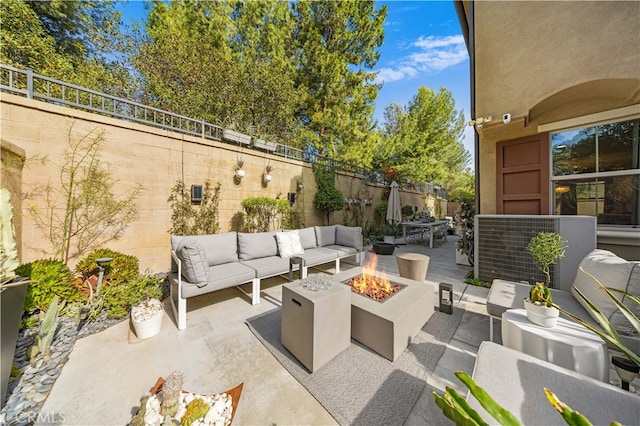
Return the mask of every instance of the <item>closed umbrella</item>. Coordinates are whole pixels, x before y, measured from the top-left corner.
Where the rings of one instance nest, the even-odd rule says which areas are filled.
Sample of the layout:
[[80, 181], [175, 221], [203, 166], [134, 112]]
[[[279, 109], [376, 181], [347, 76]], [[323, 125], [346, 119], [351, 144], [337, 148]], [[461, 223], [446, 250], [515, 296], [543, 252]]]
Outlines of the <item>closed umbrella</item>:
[[401, 204], [399, 192], [399, 186], [395, 180], [390, 183], [390, 195], [389, 195], [387, 211], [386, 215], [386, 219], [389, 223], [394, 224], [400, 223], [402, 219]]

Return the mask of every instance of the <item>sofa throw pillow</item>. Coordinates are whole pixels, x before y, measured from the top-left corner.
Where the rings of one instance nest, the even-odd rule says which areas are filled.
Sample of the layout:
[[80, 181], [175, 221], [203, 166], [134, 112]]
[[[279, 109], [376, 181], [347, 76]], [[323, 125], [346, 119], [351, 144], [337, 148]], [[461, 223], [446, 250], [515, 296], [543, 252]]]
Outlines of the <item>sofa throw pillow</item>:
[[330, 245], [335, 245], [336, 233], [336, 225], [330, 225], [326, 226], [315, 226], [315, 230], [317, 242], [318, 247], [322, 247]]
[[[635, 330], [622, 314], [616, 315], [617, 307], [613, 301], [602, 291], [592, 276], [606, 287], [637, 294], [640, 283], [633, 283], [631, 279], [631, 273], [635, 263], [621, 258], [608, 250], [595, 249], [582, 259], [573, 285], [580, 290], [609, 320], [616, 331], [622, 334], [629, 335], [633, 334]], [[591, 316], [597, 320], [583, 300], [577, 294], [573, 287], [572, 294]], [[624, 300], [620, 295], [620, 300], [638, 313], [637, 305], [633, 306], [632, 301]]]
[[298, 232], [303, 249], [317, 248], [315, 228], [313, 227], [306, 227], [308, 228], [299, 229]]
[[278, 248], [279, 255], [283, 258], [287, 258], [304, 253], [304, 251], [301, 244], [300, 237], [297, 231], [286, 231], [282, 232], [276, 233], [276, 237]]
[[210, 277], [209, 270], [209, 266], [204, 248], [196, 241], [187, 239], [184, 239], [179, 245], [176, 253], [182, 262], [182, 274], [186, 280], [190, 283], [200, 287], [207, 285]]
[[360, 251], [364, 250], [363, 249], [362, 227], [354, 227], [339, 225], [337, 225], [336, 232], [336, 244], [341, 246], [352, 247]]

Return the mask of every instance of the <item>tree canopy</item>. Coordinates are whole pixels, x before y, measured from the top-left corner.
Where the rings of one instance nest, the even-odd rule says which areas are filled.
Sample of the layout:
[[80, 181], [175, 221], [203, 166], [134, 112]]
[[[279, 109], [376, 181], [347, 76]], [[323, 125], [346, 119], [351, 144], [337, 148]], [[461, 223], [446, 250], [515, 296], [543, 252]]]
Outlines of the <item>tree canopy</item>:
[[394, 170], [406, 178], [444, 184], [460, 181], [470, 157], [460, 142], [464, 125], [463, 113], [457, 111], [451, 92], [443, 88], [438, 93], [423, 86], [407, 105], [393, 104], [387, 106], [381, 129], [373, 119], [374, 105], [380, 85], [373, 82], [388, 8], [371, 0], [299, 1], [186, 0], [169, 2], [153, 0], [148, 4], [148, 16], [142, 27], [132, 30], [123, 26], [113, 0], [62, 0], [40, 1], [3, 0], [0, 4], [2, 15], [0, 61], [17, 67], [32, 68], [35, 72], [209, 122], [360, 166]]
[[422, 85], [417, 93], [405, 107], [395, 104], [389, 105], [386, 109], [381, 141], [378, 147], [374, 165], [380, 168], [391, 166], [403, 176], [413, 180], [446, 184], [454, 181], [459, 174], [464, 171], [470, 160], [470, 155], [460, 141], [465, 123], [464, 114], [455, 109], [455, 101], [450, 91], [442, 87], [438, 93]]

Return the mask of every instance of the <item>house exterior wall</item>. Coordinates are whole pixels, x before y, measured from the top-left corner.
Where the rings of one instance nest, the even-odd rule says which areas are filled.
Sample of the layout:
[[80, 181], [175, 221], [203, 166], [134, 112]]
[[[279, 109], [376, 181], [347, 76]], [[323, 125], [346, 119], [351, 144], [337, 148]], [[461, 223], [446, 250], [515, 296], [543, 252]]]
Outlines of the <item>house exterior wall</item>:
[[[479, 143], [477, 152], [480, 201], [480, 212], [486, 214], [497, 213], [496, 148], [498, 143], [542, 133], [579, 127], [597, 123], [628, 120], [640, 117], [640, 2], [524, 1], [497, 2], [479, 1], [473, 3], [473, 19], [470, 15], [471, 3], [464, 1], [464, 11], [475, 41], [470, 49], [475, 65], [475, 118], [491, 116], [493, 121], [477, 129]], [[502, 118], [507, 113], [511, 114], [511, 123], [504, 124]]]
[[[0, 113], [2, 156], [3, 188], [10, 183], [15, 194], [27, 194], [44, 185], [60, 186], [60, 165], [64, 164], [63, 153], [67, 147], [70, 129], [81, 136], [96, 128], [104, 130], [105, 141], [100, 159], [107, 165], [112, 177], [119, 181], [113, 191], [120, 194], [140, 183], [144, 189], [137, 200], [139, 215], [124, 231], [121, 237], [95, 248], [107, 247], [139, 258], [141, 271], [164, 272], [170, 267], [170, 248], [171, 208], [168, 200], [171, 189], [180, 178], [188, 189], [193, 184], [203, 184], [208, 178], [213, 186], [221, 182], [219, 213], [220, 233], [237, 228], [242, 199], [257, 196], [286, 198], [289, 192], [297, 192], [298, 181], [302, 181], [302, 189], [296, 198], [296, 204], [302, 204], [305, 226], [324, 225], [325, 215], [312, 206], [316, 188], [315, 179], [310, 164], [220, 142], [210, 141], [59, 106], [2, 93]], [[30, 205], [42, 210], [48, 207], [42, 196], [24, 198], [15, 195], [12, 199], [22, 263], [52, 256], [52, 249], [29, 212]], [[336, 186], [346, 198], [364, 198], [372, 200], [358, 215], [354, 214], [355, 206], [345, 203], [345, 210], [332, 213], [330, 222], [354, 225], [357, 216], [362, 217], [361, 225], [375, 224], [374, 207], [386, 198], [384, 186], [367, 184], [362, 178], [339, 172]], [[427, 203], [417, 191], [401, 191], [402, 204], [425, 207]], [[238, 158], [243, 158], [246, 175], [239, 185], [234, 180], [234, 167]], [[10, 155], [26, 156], [25, 167], [7, 167], [4, 160]], [[267, 164], [273, 165], [273, 180], [266, 186], [262, 185], [262, 175]], [[45, 166], [37, 158], [47, 158]], [[72, 268], [79, 258], [69, 262]]]

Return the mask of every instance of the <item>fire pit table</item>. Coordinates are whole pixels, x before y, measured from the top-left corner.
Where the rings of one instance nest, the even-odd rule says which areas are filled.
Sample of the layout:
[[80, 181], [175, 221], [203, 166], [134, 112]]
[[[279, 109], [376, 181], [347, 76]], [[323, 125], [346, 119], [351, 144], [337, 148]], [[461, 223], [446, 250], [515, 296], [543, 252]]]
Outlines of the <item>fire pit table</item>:
[[[351, 291], [351, 337], [391, 361], [395, 361], [432, 315], [434, 311], [434, 288], [430, 283], [416, 281], [396, 276], [388, 276], [391, 284], [403, 287], [381, 302]], [[331, 277], [335, 284], [346, 285], [353, 279], [362, 276], [364, 268], [354, 268]], [[377, 277], [382, 277], [378, 272], [369, 272]]]

